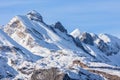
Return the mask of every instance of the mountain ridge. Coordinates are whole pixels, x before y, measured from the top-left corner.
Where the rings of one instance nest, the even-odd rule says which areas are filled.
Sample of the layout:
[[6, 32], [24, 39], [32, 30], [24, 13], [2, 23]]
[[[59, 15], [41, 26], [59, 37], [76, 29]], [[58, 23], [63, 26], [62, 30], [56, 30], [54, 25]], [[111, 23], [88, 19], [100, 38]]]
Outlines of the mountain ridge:
[[[38, 12], [34, 10], [35, 11], [31, 11], [26, 15], [20, 15], [16, 16], [2, 29], [0, 29], [0, 34], [2, 35], [0, 38], [0, 48], [1, 58], [0, 62], [3, 64], [2, 62], [4, 58], [9, 60], [4, 64], [9, 69], [10, 66], [10, 70], [5, 70], [7, 69], [3, 68], [4, 71], [0, 72], [0, 79], [5, 79], [7, 78], [11, 80], [39, 80], [39, 78], [41, 78], [47, 80], [46, 76], [47, 77], [51, 77], [51, 80], [53, 80], [53, 75], [55, 75], [56, 74], [51, 75], [48, 73], [46, 71], [51, 73], [55, 71], [60, 80], [88, 80], [88, 79], [92, 80], [96, 79], [100, 80], [104, 80], [109, 79], [110, 76], [105, 77], [104, 73], [112, 75], [112, 77], [119, 78], [120, 76], [119, 77], [120, 70], [119, 72], [120, 64], [119, 60], [120, 54], [120, 39], [117, 38], [113, 36], [107, 34], [103, 34], [97, 35], [92, 33], [84, 32], [80, 32], [80, 30], [76, 29], [76, 30], [69, 34], [65, 28], [61, 23], [62, 22], [57, 22], [53, 25], [52, 26], [45, 23], [42, 16]], [[12, 69], [13, 69], [14, 74], [12, 74], [11, 68]], [[98, 74], [92, 72], [92, 71], [98, 72]], [[2, 36], [6, 38], [2, 40]], [[43, 77], [42, 72], [43, 74], [47, 74]], [[0, 65], [0, 67], [3, 67], [3, 65]], [[100, 72], [101, 75], [99, 75]], [[13, 45], [15, 46], [10, 46]]]

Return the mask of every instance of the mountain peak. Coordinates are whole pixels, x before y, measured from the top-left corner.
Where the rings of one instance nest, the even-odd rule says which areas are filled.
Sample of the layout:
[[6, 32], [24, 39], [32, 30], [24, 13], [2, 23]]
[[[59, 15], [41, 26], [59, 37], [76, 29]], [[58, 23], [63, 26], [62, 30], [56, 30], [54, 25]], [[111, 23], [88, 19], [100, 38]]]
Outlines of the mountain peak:
[[74, 31], [70, 33], [72, 36], [76, 37], [80, 36], [81, 33], [79, 29], [75, 29]]
[[34, 10], [33, 10], [29, 12], [28, 11], [27, 15], [30, 20], [35, 20], [36, 21], [43, 22], [43, 18], [42, 18], [41, 14]]
[[67, 31], [61, 23], [61, 21], [60, 23], [59, 21], [55, 23], [55, 28], [59, 29], [62, 33], [63, 32], [67, 33]]

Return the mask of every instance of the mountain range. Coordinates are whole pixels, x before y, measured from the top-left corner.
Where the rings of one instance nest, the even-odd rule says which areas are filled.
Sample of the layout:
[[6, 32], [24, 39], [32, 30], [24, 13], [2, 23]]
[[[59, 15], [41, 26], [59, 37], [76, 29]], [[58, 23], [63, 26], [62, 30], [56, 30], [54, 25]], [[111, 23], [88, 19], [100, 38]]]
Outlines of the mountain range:
[[45, 23], [41, 14], [34, 10], [29, 12], [25, 15], [18, 15], [12, 18], [9, 23], [5, 25], [6, 26], [0, 28], [0, 70], [0, 80], [53, 80], [120, 80], [120, 39], [114, 36], [107, 34], [99, 34], [99, 35], [92, 33], [85, 32], [81, 32], [79, 29], [75, 29], [73, 32], [69, 33], [67, 31], [60, 21], [57, 22], [51, 25], [49, 25]]

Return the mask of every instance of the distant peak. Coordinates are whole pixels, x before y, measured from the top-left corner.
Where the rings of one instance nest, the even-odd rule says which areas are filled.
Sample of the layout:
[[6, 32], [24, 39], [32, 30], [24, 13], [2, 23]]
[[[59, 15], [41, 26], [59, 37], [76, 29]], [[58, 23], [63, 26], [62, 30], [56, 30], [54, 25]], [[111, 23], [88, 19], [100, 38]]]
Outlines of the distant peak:
[[34, 10], [33, 10], [29, 12], [28, 11], [27, 15], [30, 20], [35, 20], [36, 21], [43, 22], [43, 18], [42, 18], [41, 14]]

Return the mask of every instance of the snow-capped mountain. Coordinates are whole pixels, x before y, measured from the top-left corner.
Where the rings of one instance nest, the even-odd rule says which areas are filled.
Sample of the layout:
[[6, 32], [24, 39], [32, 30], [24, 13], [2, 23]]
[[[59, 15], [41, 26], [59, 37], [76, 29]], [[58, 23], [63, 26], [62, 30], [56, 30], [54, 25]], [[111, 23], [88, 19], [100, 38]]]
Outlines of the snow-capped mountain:
[[2, 69], [0, 72], [0, 79], [21, 80], [105, 80], [120, 79], [119, 72], [120, 74], [120, 58], [119, 60], [120, 54], [120, 39], [117, 38], [113, 36], [107, 34], [103, 34], [97, 35], [92, 33], [82, 32], [81, 33], [79, 29], [74, 30], [71, 34], [69, 34], [63, 25], [59, 21], [57, 22], [53, 25], [49, 25], [45, 23], [42, 16], [38, 12], [34, 11], [30, 11], [25, 15], [20, 15], [13, 17], [9, 23], [2, 28], [4, 29], [0, 29], [0, 64], [1, 62], [0, 67]]
[[72, 32], [71, 35], [75, 38], [77, 38], [86, 45], [90, 45], [95, 47], [99, 49], [100, 51], [108, 56], [111, 56], [115, 54], [119, 53], [120, 49], [120, 39], [118, 39], [118, 38], [108, 34], [103, 34], [97, 35], [92, 33], [88, 33], [86, 32], [80, 33], [80, 31], [78, 30], [76, 30]]

